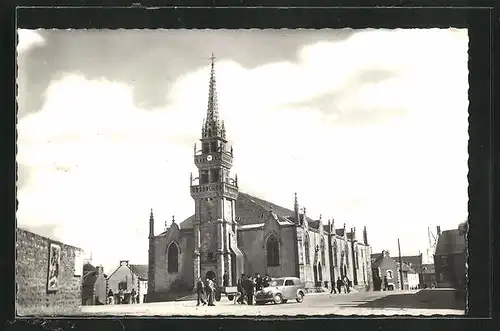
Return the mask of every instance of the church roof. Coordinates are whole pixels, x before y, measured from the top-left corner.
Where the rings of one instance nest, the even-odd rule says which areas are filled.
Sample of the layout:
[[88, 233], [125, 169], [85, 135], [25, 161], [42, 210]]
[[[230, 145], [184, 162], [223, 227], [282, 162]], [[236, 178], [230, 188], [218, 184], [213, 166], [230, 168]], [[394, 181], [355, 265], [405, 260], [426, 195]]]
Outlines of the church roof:
[[[235, 212], [238, 225], [247, 225], [263, 223], [263, 217], [271, 210], [275, 213], [280, 222], [292, 223], [294, 219], [294, 212], [287, 208], [280, 206], [268, 201], [264, 200], [243, 192], [239, 192], [236, 202], [236, 208]], [[194, 219], [194, 214], [180, 223], [180, 229], [187, 229], [192, 228], [192, 223]], [[314, 221], [306, 216], [306, 218], [311, 225]], [[303, 215], [301, 215], [301, 219], [303, 219]]]
[[337, 235], [341, 237], [345, 236], [344, 235], [344, 229], [342, 228], [338, 229], [335, 229]]

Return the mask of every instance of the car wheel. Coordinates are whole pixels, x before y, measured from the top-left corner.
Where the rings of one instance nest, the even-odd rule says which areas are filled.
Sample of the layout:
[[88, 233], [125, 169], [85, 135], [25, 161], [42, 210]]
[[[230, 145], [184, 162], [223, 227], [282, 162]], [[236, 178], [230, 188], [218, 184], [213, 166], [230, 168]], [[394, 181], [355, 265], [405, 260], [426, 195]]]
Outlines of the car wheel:
[[284, 304], [287, 303], [288, 300], [287, 299], [283, 299], [282, 301]]
[[303, 302], [303, 298], [304, 296], [302, 292], [299, 292], [297, 296], [296, 301], [299, 303]]
[[282, 295], [278, 293], [278, 294], [275, 295], [274, 299], [274, 303], [277, 304], [281, 304], [283, 301]]
[[229, 302], [230, 300], [231, 302], [234, 298], [234, 296], [232, 295], [228, 295]]

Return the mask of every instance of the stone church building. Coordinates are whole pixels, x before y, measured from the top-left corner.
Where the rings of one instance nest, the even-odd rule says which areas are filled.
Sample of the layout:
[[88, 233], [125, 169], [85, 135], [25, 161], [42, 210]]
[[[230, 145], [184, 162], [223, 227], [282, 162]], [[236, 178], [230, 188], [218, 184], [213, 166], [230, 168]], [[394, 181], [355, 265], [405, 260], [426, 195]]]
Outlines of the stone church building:
[[207, 114], [201, 130], [201, 150], [194, 145], [194, 161], [199, 173], [194, 179], [192, 173], [190, 191], [194, 202], [193, 215], [178, 224], [174, 218], [170, 227], [160, 234], [154, 235], [154, 216], [151, 210], [149, 226], [149, 249], [148, 290], [151, 297], [193, 288], [197, 278], [213, 277], [221, 286], [224, 273], [228, 272], [231, 285], [235, 285], [238, 277], [243, 273], [253, 275], [258, 272], [262, 275], [268, 273], [271, 277], [294, 276], [304, 280], [307, 288], [328, 287], [339, 277], [347, 276], [358, 290], [367, 290], [371, 288], [371, 249], [368, 243], [366, 226], [360, 239], [356, 234], [356, 229], [352, 228], [348, 231], [345, 224], [338, 229], [332, 220], [314, 220], [307, 216], [305, 207], [300, 207], [296, 193], [289, 209], [239, 191], [237, 176], [232, 177], [230, 172], [233, 162], [233, 148], [227, 145], [225, 123], [219, 119], [214, 64], [212, 57]]

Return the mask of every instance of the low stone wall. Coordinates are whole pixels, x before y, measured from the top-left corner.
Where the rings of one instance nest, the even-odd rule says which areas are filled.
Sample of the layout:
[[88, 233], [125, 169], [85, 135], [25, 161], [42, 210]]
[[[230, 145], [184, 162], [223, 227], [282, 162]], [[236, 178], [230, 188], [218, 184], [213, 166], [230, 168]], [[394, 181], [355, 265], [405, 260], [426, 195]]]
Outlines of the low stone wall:
[[[33, 315], [53, 315], [79, 313], [81, 310], [82, 296], [82, 283], [81, 276], [75, 276], [75, 253], [82, 250], [81, 249], [58, 242], [52, 240], [21, 229], [17, 229], [16, 252], [16, 285], [17, 289], [16, 302], [16, 306], [17, 314], [22, 316]], [[49, 264], [49, 246], [51, 242], [59, 245], [61, 249], [59, 269], [58, 286], [58, 290], [49, 294], [47, 290], [47, 283]]]

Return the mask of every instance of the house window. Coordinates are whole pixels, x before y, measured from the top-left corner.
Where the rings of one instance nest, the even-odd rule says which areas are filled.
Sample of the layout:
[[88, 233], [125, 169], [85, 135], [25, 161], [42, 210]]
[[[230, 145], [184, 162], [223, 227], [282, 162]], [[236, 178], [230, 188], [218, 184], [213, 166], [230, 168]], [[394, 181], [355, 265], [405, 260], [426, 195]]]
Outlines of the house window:
[[441, 259], [442, 268], [443, 267], [447, 267], [448, 265], [447, 257], [446, 256], [442, 256]]
[[310, 249], [309, 240], [309, 236], [306, 234], [304, 237], [304, 242], [305, 260], [305, 264], [310, 264]]
[[121, 290], [126, 291], [127, 289], [127, 282], [125, 281], [121, 281], [123, 282], [119, 282], [118, 285], [118, 290]]
[[321, 240], [321, 262], [324, 267], [326, 265], [325, 250], [325, 242], [323, 237]]
[[167, 268], [169, 273], [174, 273], [178, 272], [178, 257], [179, 253], [177, 245], [174, 242], [169, 245], [167, 257], [168, 259], [168, 264]]
[[387, 269], [386, 274], [387, 279], [391, 279], [393, 278], [393, 274], [392, 270], [388, 270]]
[[270, 266], [279, 266], [279, 243], [277, 239], [274, 235], [271, 235], [268, 239], [266, 244], [267, 260], [267, 265]]

